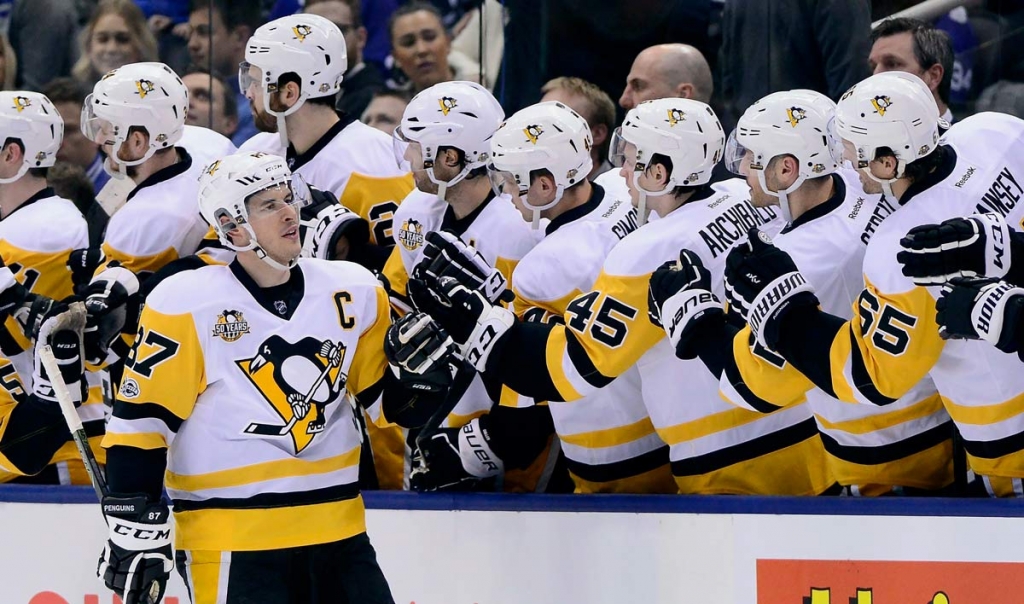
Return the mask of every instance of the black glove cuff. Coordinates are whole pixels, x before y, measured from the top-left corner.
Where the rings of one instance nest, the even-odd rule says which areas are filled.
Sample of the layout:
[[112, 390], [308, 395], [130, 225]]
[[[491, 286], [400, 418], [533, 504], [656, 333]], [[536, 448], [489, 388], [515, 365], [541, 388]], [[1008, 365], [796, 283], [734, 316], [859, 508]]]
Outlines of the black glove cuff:
[[1004, 280], [1014, 285], [1024, 287], [1024, 233], [1011, 231], [1010, 254], [1010, 268]]
[[[1015, 296], [1007, 302], [1004, 314], [1004, 326], [1002, 332], [1004, 336], [997, 345], [997, 348], [1007, 353], [1024, 353], [1020, 345], [1024, 342], [1024, 321], [1022, 315], [1024, 312], [1024, 296]], [[1022, 263], [1024, 263], [1024, 256], [1020, 256]]]
[[764, 337], [767, 347], [772, 350], [777, 350], [784, 333], [788, 330], [783, 327], [787, 319], [794, 314], [800, 316], [804, 313], [816, 310], [820, 304], [817, 298], [812, 292], [801, 292], [790, 299], [786, 305], [781, 308], [773, 319], [765, 324]]

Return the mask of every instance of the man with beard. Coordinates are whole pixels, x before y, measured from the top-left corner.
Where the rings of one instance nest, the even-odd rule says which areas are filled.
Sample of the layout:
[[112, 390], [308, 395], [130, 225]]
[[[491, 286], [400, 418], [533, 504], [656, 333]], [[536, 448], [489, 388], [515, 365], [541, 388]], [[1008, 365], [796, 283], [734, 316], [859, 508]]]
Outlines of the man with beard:
[[[241, 151], [261, 151], [286, 157], [291, 170], [319, 189], [333, 193], [344, 207], [364, 218], [370, 225], [370, 245], [358, 247], [359, 256], [347, 258], [372, 269], [382, 269], [392, 245], [392, 222], [399, 203], [414, 188], [411, 176], [396, 166], [391, 140], [384, 134], [359, 122], [358, 117], [336, 112], [334, 103], [347, 67], [347, 50], [343, 35], [335, 24], [317, 15], [304, 14], [284, 17], [260, 27], [248, 41], [245, 60], [239, 68], [240, 85], [247, 97], [258, 129], [263, 131], [242, 145]], [[311, 225], [312, 232], [323, 241], [338, 241], [337, 245], [317, 246], [317, 257], [335, 259], [338, 251], [346, 247], [337, 236], [349, 221], [343, 223], [337, 219], [333, 208], [327, 207], [318, 214], [318, 224]]]

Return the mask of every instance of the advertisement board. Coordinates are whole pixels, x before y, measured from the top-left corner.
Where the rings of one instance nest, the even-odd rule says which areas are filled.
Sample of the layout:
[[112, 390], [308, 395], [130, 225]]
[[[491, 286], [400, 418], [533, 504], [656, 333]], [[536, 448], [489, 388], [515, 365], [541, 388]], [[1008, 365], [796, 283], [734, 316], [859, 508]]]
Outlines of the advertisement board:
[[[622, 604], [626, 603], [765, 604], [1022, 604], [1024, 577], [1024, 525], [1019, 502], [842, 502], [824, 499], [639, 497], [571, 497], [468, 495], [426, 497], [417, 495], [368, 493], [367, 527], [398, 604]], [[3, 487], [0, 496], [0, 604], [120, 604], [95, 577], [95, 567], [107, 533], [96, 503], [42, 503], [46, 498], [6, 497]], [[187, 591], [174, 574], [164, 603], [188, 604]]]

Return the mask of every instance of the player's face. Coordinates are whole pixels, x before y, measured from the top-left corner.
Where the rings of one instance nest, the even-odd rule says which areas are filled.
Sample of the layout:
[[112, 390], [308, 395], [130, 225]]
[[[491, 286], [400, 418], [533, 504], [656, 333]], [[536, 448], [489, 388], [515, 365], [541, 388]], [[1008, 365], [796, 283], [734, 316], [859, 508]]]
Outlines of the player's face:
[[[254, 119], [254, 123], [259, 131], [272, 133], [277, 131], [277, 118], [265, 110], [264, 99], [265, 92], [262, 85], [262, 71], [259, 67], [245, 63], [244, 67], [240, 67], [240, 79], [246, 82], [243, 92], [245, 96], [249, 100], [251, 113]], [[274, 92], [270, 99], [270, 108], [274, 111], [282, 111], [286, 109], [280, 102], [278, 98], [279, 93]]]
[[[741, 161], [740, 168], [740, 172], [744, 177], [750, 189], [750, 195], [751, 203], [756, 207], [764, 207], [778, 204], [778, 198], [770, 195], [762, 189], [758, 175], [758, 170], [751, 169], [750, 166], [753, 156], [752, 152], [748, 150]], [[766, 182], [769, 180], [766, 173]]]
[[252, 195], [246, 202], [249, 222], [259, 244], [270, 257], [282, 264], [286, 264], [297, 258], [301, 250], [301, 242], [299, 238], [299, 229], [298, 214], [290, 188], [281, 186], [265, 190]]
[[628, 142], [623, 146], [622, 157], [622, 165], [620, 169], [620, 175], [625, 179], [630, 194], [632, 205], [637, 208], [639, 201], [639, 192], [634, 181], [635, 176], [636, 156], [636, 146]]
[[429, 177], [428, 173], [424, 167], [424, 163], [421, 145], [414, 141], [408, 141], [404, 149], [403, 158], [406, 163], [406, 167], [412, 172], [416, 188], [420, 191], [425, 193], [436, 194], [438, 191], [438, 187]]
[[133, 36], [125, 20], [119, 15], [110, 12], [99, 19], [94, 26], [89, 42], [88, 51], [89, 59], [97, 73], [104, 74], [123, 65], [142, 60], [133, 42]]

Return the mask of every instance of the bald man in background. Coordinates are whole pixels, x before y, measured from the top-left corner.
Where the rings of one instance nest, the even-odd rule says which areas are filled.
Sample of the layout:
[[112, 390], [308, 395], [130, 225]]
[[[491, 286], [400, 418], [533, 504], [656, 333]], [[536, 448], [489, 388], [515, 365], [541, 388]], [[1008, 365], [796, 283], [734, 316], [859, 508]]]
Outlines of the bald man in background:
[[713, 82], [710, 66], [701, 52], [692, 46], [684, 44], [660, 44], [646, 49], [639, 53], [635, 59], [626, 80], [626, 86], [619, 100], [619, 105], [627, 112], [643, 101], [665, 98], [687, 98], [709, 103], [713, 92]]

